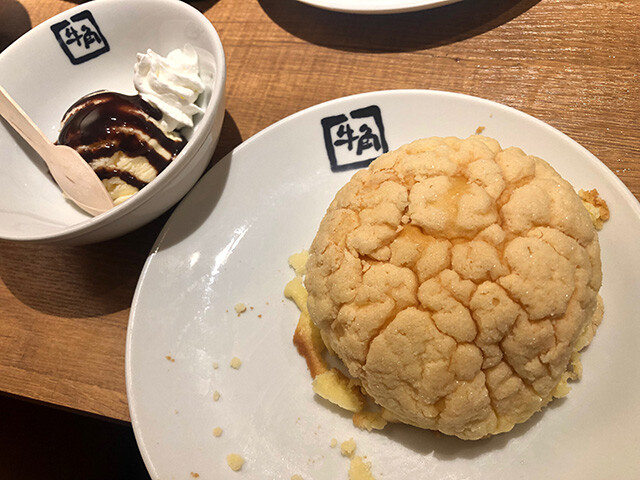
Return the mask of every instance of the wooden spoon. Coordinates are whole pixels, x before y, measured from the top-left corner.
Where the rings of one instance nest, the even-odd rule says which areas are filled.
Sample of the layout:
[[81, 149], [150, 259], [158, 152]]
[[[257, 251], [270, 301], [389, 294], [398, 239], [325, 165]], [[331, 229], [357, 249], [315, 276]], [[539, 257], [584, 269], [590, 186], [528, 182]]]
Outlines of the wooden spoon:
[[44, 160], [52, 176], [63, 192], [79, 207], [88, 213], [94, 216], [113, 208], [114, 204], [104, 185], [88, 163], [71, 147], [53, 144], [9, 95], [4, 88], [0, 85], [0, 114]]

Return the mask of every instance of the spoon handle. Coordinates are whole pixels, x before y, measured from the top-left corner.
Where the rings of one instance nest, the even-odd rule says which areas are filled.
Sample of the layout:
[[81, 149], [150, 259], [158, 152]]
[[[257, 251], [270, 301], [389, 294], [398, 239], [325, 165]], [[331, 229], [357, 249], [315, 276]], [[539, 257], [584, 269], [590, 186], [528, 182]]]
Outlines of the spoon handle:
[[0, 114], [23, 138], [43, 159], [47, 164], [47, 153], [53, 145], [52, 143], [20, 107], [11, 97], [1, 85], [0, 88]]

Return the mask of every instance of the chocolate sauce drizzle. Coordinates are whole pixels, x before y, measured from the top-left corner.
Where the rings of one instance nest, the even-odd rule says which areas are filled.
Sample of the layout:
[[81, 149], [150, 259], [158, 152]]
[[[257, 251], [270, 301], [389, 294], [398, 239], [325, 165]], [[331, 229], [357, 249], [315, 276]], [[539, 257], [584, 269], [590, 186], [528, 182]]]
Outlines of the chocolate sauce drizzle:
[[[65, 120], [59, 135], [57, 143], [75, 148], [87, 162], [100, 158], [109, 157], [119, 150], [129, 157], [145, 157], [158, 173], [162, 172], [182, 149], [187, 142], [182, 136], [176, 141], [168, 137], [155, 124], [148, 120], [147, 116], [157, 120], [162, 118], [161, 111], [144, 100], [138, 95], [132, 96], [102, 91], [83, 97], [70, 107], [64, 115]], [[112, 168], [97, 168], [96, 173], [100, 179], [118, 177], [125, 182], [139, 189], [143, 188], [147, 183], [127, 172]], [[157, 142], [171, 154], [171, 160], [166, 159], [155, 151], [153, 147], [130, 132], [123, 132], [121, 127], [130, 128], [145, 134]]]

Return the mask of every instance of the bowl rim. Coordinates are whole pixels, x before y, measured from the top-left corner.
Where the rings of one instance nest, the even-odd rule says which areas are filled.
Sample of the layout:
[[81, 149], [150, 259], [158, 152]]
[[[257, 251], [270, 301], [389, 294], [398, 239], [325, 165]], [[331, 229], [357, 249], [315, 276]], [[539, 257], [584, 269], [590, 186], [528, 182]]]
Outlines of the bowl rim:
[[106, 227], [118, 220], [128, 216], [137, 209], [152, 200], [169, 182], [190, 164], [184, 157], [194, 158], [204, 145], [208, 134], [212, 130], [218, 108], [224, 108], [224, 99], [226, 79], [226, 63], [223, 45], [214, 25], [196, 8], [179, 0], [137, 0], [133, 3], [129, 0], [94, 0], [88, 4], [81, 4], [66, 10], [46, 20], [19, 37], [0, 54], [0, 60], [8, 53], [19, 49], [34, 36], [70, 15], [89, 9], [97, 9], [119, 7], [126, 8], [151, 7], [155, 10], [161, 10], [162, 5], [171, 8], [170, 14], [174, 15], [178, 11], [195, 20], [203, 27], [212, 44], [212, 53], [216, 61], [211, 96], [203, 115], [193, 130], [192, 138], [170, 164], [150, 183], [128, 200], [101, 214], [63, 228], [54, 233], [36, 234], [0, 235], [1, 240], [40, 243], [59, 243], [75, 239], [84, 235]]

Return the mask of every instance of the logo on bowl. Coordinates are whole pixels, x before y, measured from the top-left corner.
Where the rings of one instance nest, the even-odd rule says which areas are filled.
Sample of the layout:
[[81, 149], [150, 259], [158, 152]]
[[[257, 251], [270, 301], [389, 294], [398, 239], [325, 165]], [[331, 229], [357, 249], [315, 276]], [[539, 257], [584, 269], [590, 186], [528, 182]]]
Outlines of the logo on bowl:
[[110, 50], [107, 40], [101, 32], [95, 20], [90, 11], [86, 10], [72, 16], [68, 19], [55, 24], [50, 27], [62, 49], [73, 65], [77, 65], [92, 59]]
[[366, 167], [381, 154], [389, 151], [384, 132], [384, 127], [380, 108], [376, 105], [373, 105], [351, 111], [349, 115], [341, 114], [323, 118], [321, 122], [323, 130], [324, 140], [332, 171], [336, 172]]

